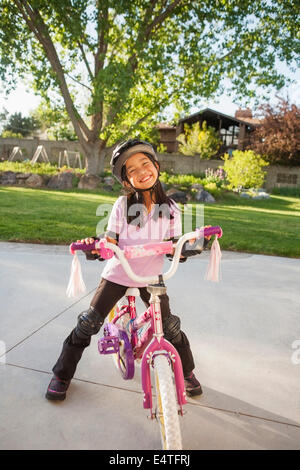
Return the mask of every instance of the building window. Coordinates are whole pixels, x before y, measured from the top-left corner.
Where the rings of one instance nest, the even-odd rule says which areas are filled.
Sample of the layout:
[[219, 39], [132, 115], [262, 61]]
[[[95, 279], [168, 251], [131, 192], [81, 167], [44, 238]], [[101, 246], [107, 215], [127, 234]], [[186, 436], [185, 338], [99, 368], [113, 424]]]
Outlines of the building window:
[[220, 129], [220, 137], [222, 141], [225, 146], [238, 145], [238, 141], [239, 127], [235, 126], [231, 126], [227, 129], [223, 129], [225, 128]]
[[293, 184], [297, 184], [297, 176], [296, 174], [292, 174], [278, 173], [277, 176], [277, 183]]

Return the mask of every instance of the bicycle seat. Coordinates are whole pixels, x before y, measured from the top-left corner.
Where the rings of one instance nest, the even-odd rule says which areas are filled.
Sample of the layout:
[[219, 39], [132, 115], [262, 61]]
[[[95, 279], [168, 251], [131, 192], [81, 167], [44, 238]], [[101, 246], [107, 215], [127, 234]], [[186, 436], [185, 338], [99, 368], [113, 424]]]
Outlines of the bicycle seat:
[[125, 296], [133, 296], [138, 297], [140, 296], [140, 292], [138, 288], [128, 288], [125, 293]]

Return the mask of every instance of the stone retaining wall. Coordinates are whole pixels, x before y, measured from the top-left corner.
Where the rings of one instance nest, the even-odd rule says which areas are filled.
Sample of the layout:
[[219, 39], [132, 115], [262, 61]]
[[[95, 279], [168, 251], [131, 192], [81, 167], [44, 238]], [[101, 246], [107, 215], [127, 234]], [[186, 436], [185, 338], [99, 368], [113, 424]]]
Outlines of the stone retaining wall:
[[[180, 155], [182, 154], [170, 153], [172, 154], [160, 154], [159, 159], [161, 163], [161, 169], [167, 171], [172, 171], [177, 174], [201, 173], [202, 172], [209, 168], [216, 169], [225, 163], [221, 160], [201, 160], [196, 157]], [[292, 167], [279, 165], [270, 165], [264, 169], [267, 172], [264, 187], [269, 190], [275, 187], [300, 187], [300, 166], [296, 166]]]
[[[22, 150], [24, 158], [32, 158], [38, 145], [43, 145], [47, 153], [50, 163], [58, 162], [59, 157], [59, 153], [65, 150], [81, 152], [81, 147], [79, 141], [54, 141], [34, 139], [22, 139], [8, 138], [6, 139], [0, 138], [0, 158], [8, 159], [11, 151], [15, 146], [19, 146]], [[163, 154], [159, 154], [159, 159], [162, 171], [171, 171], [178, 174], [200, 173], [205, 171], [208, 168], [216, 169], [224, 164], [222, 160], [201, 160], [197, 157], [187, 156], [177, 153], [167, 153]], [[265, 188], [268, 190], [274, 187], [300, 187], [300, 167], [288, 167], [276, 165], [271, 165], [266, 168], [267, 174]], [[105, 159], [105, 166], [109, 167], [110, 155], [107, 155]]]

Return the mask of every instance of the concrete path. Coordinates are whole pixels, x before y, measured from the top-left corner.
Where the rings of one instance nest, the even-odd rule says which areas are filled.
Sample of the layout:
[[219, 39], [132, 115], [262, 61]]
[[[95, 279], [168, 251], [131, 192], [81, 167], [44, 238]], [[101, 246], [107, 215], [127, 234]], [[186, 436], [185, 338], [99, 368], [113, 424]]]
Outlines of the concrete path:
[[[198, 399], [190, 399], [185, 408], [187, 413], [181, 421], [184, 449], [300, 449], [300, 260], [238, 253], [224, 252], [222, 262], [222, 280], [219, 284], [203, 281], [209, 253], [180, 265], [176, 276], [167, 283], [173, 313], [181, 315], [183, 329], [189, 337], [196, 363], [196, 374], [203, 386], [204, 396]], [[113, 365], [110, 357], [99, 356], [95, 337], [80, 362], [66, 400], [60, 403], [49, 402], [43, 397], [52, 374], [51, 369], [60, 352], [62, 342], [76, 323], [77, 314], [87, 308], [100, 278], [103, 265], [98, 262], [88, 262], [81, 256], [84, 277], [88, 293], [74, 300], [67, 299], [65, 292], [69, 276], [71, 260], [67, 247], [20, 244], [1, 242], [0, 250], [0, 449], [160, 449], [160, 438], [157, 423], [147, 420], [147, 411], [143, 409], [139, 368], [133, 381], [123, 381]]]

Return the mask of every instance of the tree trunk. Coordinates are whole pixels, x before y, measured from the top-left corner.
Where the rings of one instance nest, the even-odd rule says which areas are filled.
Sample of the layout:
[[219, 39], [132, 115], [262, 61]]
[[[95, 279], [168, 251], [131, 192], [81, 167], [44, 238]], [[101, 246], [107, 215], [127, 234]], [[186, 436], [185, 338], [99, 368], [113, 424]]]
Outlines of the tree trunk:
[[83, 152], [85, 157], [86, 163], [86, 174], [94, 175], [98, 175], [104, 171], [105, 161], [104, 161], [106, 153], [105, 147], [105, 143], [99, 140], [95, 142], [86, 142], [85, 146], [86, 148], [84, 152]]

